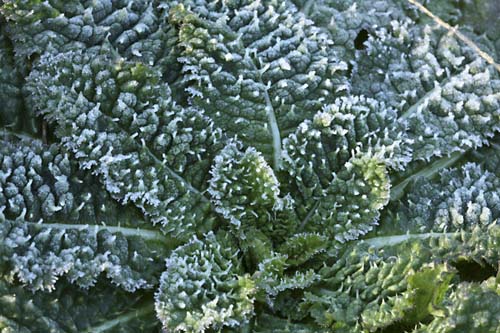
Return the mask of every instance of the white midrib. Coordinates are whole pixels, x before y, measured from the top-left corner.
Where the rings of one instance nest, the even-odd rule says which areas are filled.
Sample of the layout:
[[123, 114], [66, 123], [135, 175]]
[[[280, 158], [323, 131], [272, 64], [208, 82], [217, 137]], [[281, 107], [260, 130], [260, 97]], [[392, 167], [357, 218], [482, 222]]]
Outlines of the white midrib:
[[412, 115], [418, 111], [418, 108], [428, 101], [429, 97], [430, 97], [445, 85], [450, 80], [443, 80], [441, 83], [430, 90], [425, 94], [415, 103], [404, 112], [399, 118], [402, 120], [407, 120]]
[[432, 233], [414, 234], [409, 234], [390, 236], [384, 236], [361, 240], [361, 241], [370, 245], [376, 248], [381, 248], [386, 246], [390, 246], [405, 242], [406, 241], [412, 239], [423, 239], [445, 237], [450, 237], [461, 234], [459, 232], [447, 233], [436, 233], [430, 232]]
[[[265, 108], [266, 114], [268, 121], [269, 128], [272, 139], [273, 155], [273, 166], [275, 171], [280, 170], [281, 166], [281, 159], [282, 155], [281, 146], [281, 137], [279, 128], [274, 107], [273, 106], [269, 95], [268, 88], [264, 83], [262, 79], [262, 69], [260, 69], [255, 62], [255, 59], [251, 59], [251, 63], [253, 64], [254, 70], [259, 73], [258, 78], [258, 83], [265, 87], [264, 92]], [[244, 49], [245, 47], [240, 40], [240, 46]]]
[[146, 147], [146, 151], [151, 158], [155, 160], [155, 162], [161, 165], [168, 172], [171, 177], [175, 179], [181, 184], [186, 187], [189, 191], [198, 195], [200, 199], [204, 202], [209, 202], [209, 199], [206, 197], [197, 189], [190, 183], [167, 165], [158, 158], [149, 148], [150, 147]]
[[164, 235], [160, 232], [152, 230], [148, 230], [142, 229], [117, 226], [96, 225], [82, 224], [75, 224], [53, 223], [34, 223], [30, 224], [38, 228], [48, 229], [71, 230], [71, 229], [76, 230], [94, 230], [95, 233], [105, 230], [111, 233], [120, 233], [127, 237], [131, 237], [136, 236], [146, 240], [158, 241], [163, 242], [168, 242], [169, 238]]
[[133, 311], [125, 313], [115, 318], [116, 319], [109, 320], [99, 325], [90, 328], [85, 331], [87, 333], [96, 333], [105, 332], [118, 325], [146, 315], [154, 312], [154, 304], [152, 303], [144, 306], [143, 307]]
[[281, 166], [281, 158], [282, 154], [281, 149], [281, 136], [274, 109], [271, 102], [268, 92], [266, 87], [264, 98], [265, 98], [266, 106], [265, 108], [272, 137], [273, 145], [273, 164], [275, 170], [280, 170]]
[[390, 201], [395, 201], [402, 197], [404, 193], [404, 190], [408, 184], [419, 177], [423, 177], [429, 179], [442, 170], [447, 168], [455, 164], [467, 151], [462, 152], [458, 151], [460, 152], [455, 152], [446, 157], [437, 160], [417, 172], [406, 178], [402, 181], [396, 185], [391, 188], [390, 193]]

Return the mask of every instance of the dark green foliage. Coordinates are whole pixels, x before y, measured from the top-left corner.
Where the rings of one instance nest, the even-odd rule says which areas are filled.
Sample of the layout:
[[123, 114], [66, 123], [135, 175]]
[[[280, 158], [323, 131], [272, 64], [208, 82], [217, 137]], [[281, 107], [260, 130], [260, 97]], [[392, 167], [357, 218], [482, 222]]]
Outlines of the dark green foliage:
[[284, 333], [288, 332], [379, 333], [463, 332], [500, 333], [498, 266], [500, 258], [500, 86], [498, 5], [495, 0], [421, 0], [430, 12], [413, 0], [219, 0], [4, 0], [0, 2], [0, 286], [0, 332], [93, 332]]

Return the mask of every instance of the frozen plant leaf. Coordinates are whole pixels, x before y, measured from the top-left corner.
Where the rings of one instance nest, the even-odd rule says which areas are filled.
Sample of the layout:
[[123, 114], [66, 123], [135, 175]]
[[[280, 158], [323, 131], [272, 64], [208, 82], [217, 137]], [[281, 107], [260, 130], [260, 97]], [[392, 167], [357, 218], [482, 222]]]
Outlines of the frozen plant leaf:
[[407, 193], [398, 206], [393, 207], [400, 215], [401, 223], [405, 223], [408, 231], [413, 232], [453, 232], [459, 230], [469, 230], [476, 225], [489, 225], [497, 222], [500, 215], [500, 179], [494, 174], [473, 163], [468, 163], [460, 168], [448, 169], [440, 172], [435, 180], [430, 180], [422, 177], [417, 179], [413, 185], [407, 189]]
[[379, 29], [373, 37], [368, 38], [366, 50], [360, 51], [353, 79], [354, 92], [378, 99], [397, 109], [400, 117], [408, 121], [409, 128], [408, 135], [415, 141], [412, 146], [415, 159], [426, 159], [482, 146], [500, 130], [500, 115], [498, 111], [500, 102], [500, 81], [497, 69], [478, 56], [477, 52], [438, 26], [416, 26], [409, 20], [392, 21], [390, 25]]
[[34, 293], [11, 281], [2, 276], [0, 283], [0, 331], [5, 332], [27, 333], [50, 332], [58, 333], [105, 332], [122, 332], [126, 333], [139, 332], [152, 332], [158, 330], [158, 323], [155, 317], [153, 304], [146, 301], [149, 295], [131, 294], [106, 284], [101, 281], [89, 290], [78, 289], [68, 283], [58, 283], [56, 288], [51, 292], [38, 292]]
[[500, 296], [498, 292], [498, 282], [492, 278], [480, 284], [476, 283], [461, 283], [451, 295], [445, 304], [443, 315], [438, 317], [428, 324], [414, 331], [415, 333], [432, 332], [454, 333], [465, 332], [481, 332], [496, 333], [500, 332], [500, 317], [499, 313]]
[[34, 117], [33, 110], [25, 109], [23, 104], [22, 87], [23, 78], [19, 70], [16, 66], [14, 52], [11, 42], [8, 37], [6, 31], [6, 24], [0, 15], [0, 104], [3, 106], [0, 110], [0, 125], [4, 128], [17, 132], [27, 132], [33, 134], [40, 132], [40, 121]]
[[[356, 332], [372, 331], [389, 326], [397, 322], [405, 322], [411, 326], [419, 323], [423, 317], [432, 316], [439, 318], [442, 314], [440, 305], [446, 302], [449, 295], [445, 292], [454, 286], [449, 278], [456, 273], [452, 266], [459, 260], [496, 265], [500, 254], [498, 250], [500, 231], [499, 225], [492, 225], [485, 228], [477, 226], [470, 232], [445, 234], [435, 233], [381, 237], [377, 237], [351, 246], [332, 266], [326, 266], [320, 270], [321, 280], [304, 290], [301, 307], [303, 311], [308, 311], [319, 325], [336, 329], [340, 332], [350, 332], [354, 327]], [[425, 292], [421, 289], [421, 282], [426, 284]], [[434, 266], [443, 263], [447, 266]]]
[[319, 29], [290, 3], [271, 1], [252, 1], [212, 3], [202, 1], [184, 6], [180, 5], [171, 10], [172, 23], [180, 25], [180, 42], [183, 49], [181, 60], [192, 97], [192, 103], [204, 109], [217, 126], [223, 127], [229, 135], [235, 135], [246, 144], [256, 147], [277, 170], [281, 166], [281, 140], [302, 121], [314, 115], [322, 106], [347, 89], [342, 73], [348, 67], [329, 51], [331, 41], [326, 33]]
[[46, 146], [37, 141], [22, 141], [15, 143], [1, 140], [0, 157], [0, 253], [1, 262], [9, 268], [9, 275], [14, 276], [34, 290], [52, 290], [61, 275], [85, 289], [93, 285], [102, 272], [116, 284], [129, 291], [144, 288], [150, 288], [158, 282], [158, 277], [161, 272], [161, 258], [166, 254], [169, 247], [175, 246], [175, 241], [167, 238], [158, 231], [150, 229], [150, 225], [134, 207], [121, 207], [99, 185], [90, 181], [88, 172], [78, 171], [77, 163], [70, 160], [68, 155], [56, 146]]
[[132, 0], [4, 0], [0, 5], [0, 113], [0, 276], [0, 330], [8, 332], [85, 332], [154, 331], [210, 333], [289, 332], [401, 333], [425, 331], [497, 333], [496, 300], [499, 288], [497, 273], [500, 256], [499, 194], [500, 76], [496, 59], [498, 27], [485, 21], [493, 2], [416, 0], [224, 0]]
[[28, 1], [8, 0], [3, 2], [0, 12], [6, 19], [9, 35], [13, 42], [18, 61], [29, 58], [33, 59], [47, 52], [57, 53], [100, 45], [104, 42], [108, 42], [112, 44], [120, 55], [130, 60], [139, 61], [152, 66], [156, 66], [171, 82], [179, 72], [179, 67], [176, 62], [176, 52], [175, 47], [177, 36], [175, 29], [167, 22], [165, 11], [159, 1], [154, 0], [112, 1], [87, 1], [71, 0], [62, 2], [57, 0], [43, 1]]
[[236, 327], [248, 322], [253, 313], [253, 296], [255, 292], [255, 283], [249, 276], [245, 275], [237, 251], [227, 236], [209, 233], [201, 240], [194, 238], [184, 245], [176, 249], [166, 261], [167, 268], [161, 277], [160, 286], [155, 298], [155, 305], [158, 316], [163, 323], [165, 329], [177, 332], [205, 332], [210, 329], [219, 330], [225, 327]]
[[124, 203], [132, 202], [156, 223], [163, 224], [164, 230], [186, 241], [193, 233], [207, 231], [215, 224], [209, 200], [204, 193], [211, 163], [223, 143], [222, 134], [200, 110], [180, 108], [171, 98], [169, 86], [161, 80], [159, 73], [145, 64], [130, 62], [115, 56], [111, 47], [106, 45], [86, 51], [75, 51], [42, 57], [36, 70], [31, 72], [28, 87], [33, 107], [56, 125], [56, 134], [67, 148], [73, 152], [83, 168], [89, 168], [100, 177], [102, 183], [114, 198]]

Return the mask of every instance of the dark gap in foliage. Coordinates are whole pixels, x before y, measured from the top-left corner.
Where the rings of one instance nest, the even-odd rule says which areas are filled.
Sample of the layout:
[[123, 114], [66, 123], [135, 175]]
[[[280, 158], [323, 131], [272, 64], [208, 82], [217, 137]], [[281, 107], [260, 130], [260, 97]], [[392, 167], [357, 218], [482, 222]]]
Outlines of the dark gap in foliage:
[[376, 333], [403, 333], [407, 331], [407, 329], [403, 328], [402, 325], [398, 324], [394, 324], [384, 329], [380, 329], [375, 332]]
[[498, 273], [493, 267], [484, 261], [480, 263], [472, 261], [463, 260], [459, 260], [452, 265], [457, 269], [459, 277], [461, 281], [476, 282], [480, 282], [486, 280], [490, 277], [494, 276]]
[[366, 47], [365, 43], [368, 39], [369, 35], [367, 30], [365, 29], [361, 29], [358, 33], [355, 39], [354, 38], [354, 43], [355, 49], [359, 50], [363, 50], [366, 49], [367, 45]]
[[378, 329], [380, 330], [375, 331], [375, 333], [403, 333], [412, 332], [414, 329], [416, 325], [411, 325], [399, 323], [395, 323], [383, 329]]
[[243, 269], [246, 272], [252, 274], [258, 270], [258, 266], [259, 262], [257, 255], [252, 249], [249, 249], [247, 253], [244, 253], [241, 257], [241, 261]]
[[30, 72], [33, 66], [40, 58], [40, 54], [38, 53], [33, 53], [28, 57], [27, 68], [28, 66], [28, 71]]
[[433, 318], [434, 317], [430, 316], [423, 321], [411, 323], [405, 322], [397, 322], [390, 325], [385, 328], [380, 329], [378, 330], [374, 332], [376, 333], [409, 333], [414, 331], [415, 327], [416, 327], [420, 324], [429, 324], [432, 320]]
[[290, 289], [279, 293], [278, 295], [274, 297], [274, 304], [272, 308], [269, 308], [269, 304], [266, 304], [267, 309], [271, 311], [274, 315], [291, 322], [300, 323], [308, 325], [316, 326], [317, 324], [316, 320], [311, 315], [310, 309], [306, 305], [305, 309], [300, 307], [304, 299], [305, 290], [295, 289]]
[[37, 132], [38, 130], [38, 135], [44, 144], [51, 144], [55, 143], [59, 141], [55, 135], [54, 132], [54, 126], [50, 124], [46, 121], [40, 116], [36, 116], [38, 127]]
[[348, 64], [347, 73], [347, 77], [351, 78], [352, 76], [353, 71], [354, 67], [352, 63], [350, 61]]

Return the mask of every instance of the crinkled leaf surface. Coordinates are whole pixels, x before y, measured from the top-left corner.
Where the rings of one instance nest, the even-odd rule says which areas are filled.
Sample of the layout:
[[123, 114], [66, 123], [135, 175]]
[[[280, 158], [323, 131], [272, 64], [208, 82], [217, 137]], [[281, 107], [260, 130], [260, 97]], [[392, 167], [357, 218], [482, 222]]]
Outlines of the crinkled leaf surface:
[[[40, 292], [33, 294], [22, 286], [2, 277], [0, 284], [0, 332], [34, 333], [39, 332], [75, 333], [80, 332], [154, 332], [159, 330], [152, 304], [147, 302], [147, 295], [135, 295], [116, 289], [105, 283], [101, 282], [89, 290], [83, 290], [75, 289], [73, 285], [61, 283], [50, 293]], [[103, 321], [106, 317], [109, 321]]]
[[219, 127], [223, 127], [231, 135], [237, 135], [243, 142], [259, 149], [278, 170], [281, 163], [281, 139], [294, 130], [301, 121], [311, 117], [324, 105], [332, 101], [339, 92], [348, 89], [341, 73], [346, 69], [346, 64], [334, 57], [329, 47], [332, 43], [327, 33], [318, 28], [290, 3], [274, 1], [241, 1], [243, 2], [197, 3], [173, 7], [171, 16], [174, 23], [180, 25], [180, 42], [183, 48], [180, 60], [184, 65], [185, 79], [193, 83], [189, 89], [192, 96], [192, 103], [203, 108]]
[[314, 332], [385, 333], [424, 332], [499, 332], [498, 304], [500, 245], [500, 78], [498, 62], [498, 25], [491, 19], [497, 6], [495, 1], [337, 0], [301, 1], [115, 0], [7, 0], [0, 2], [0, 318], [1, 332]]
[[2, 206], [0, 217], [0, 256], [9, 269], [9, 275], [15, 276], [33, 289], [51, 290], [60, 276], [65, 276], [70, 281], [82, 287], [92, 286], [100, 274], [104, 273], [115, 283], [130, 291], [142, 288], [150, 288], [159, 280], [157, 275], [162, 269], [162, 260], [167, 248], [175, 246], [175, 241], [152, 229], [150, 225], [134, 207], [121, 207], [99, 185], [92, 181], [89, 173], [79, 171], [76, 164], [68, 159], [68, 155], [55, 146], [45, 146], [37, 141], [21, 141], [14, 144], [2, 140], [0, 177], [1, 183], [0, 202]]

